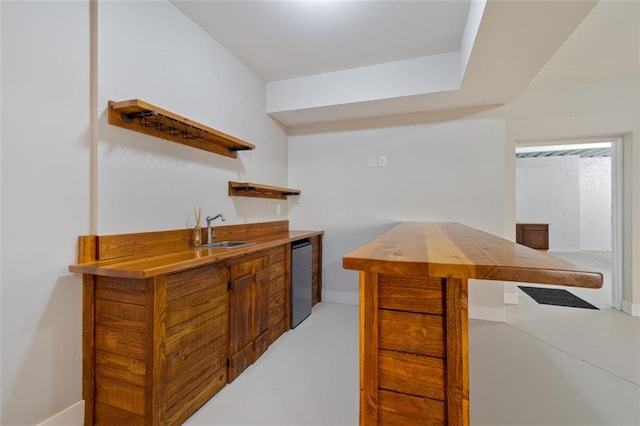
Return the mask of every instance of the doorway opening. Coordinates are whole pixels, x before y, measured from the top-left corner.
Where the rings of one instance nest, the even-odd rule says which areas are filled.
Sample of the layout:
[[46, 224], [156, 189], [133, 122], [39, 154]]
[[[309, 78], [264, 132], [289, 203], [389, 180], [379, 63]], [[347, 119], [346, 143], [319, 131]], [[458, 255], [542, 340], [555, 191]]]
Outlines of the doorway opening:
[[612, 138], [607, 140], [589, 141], [565, 141], [554, 143], [519, 145], [516, 149], [516, 223], [539, 223], [548, 224], [548, 250], [549, 254], [565, 259], [575, 264], [602, 272], [605, 281], [601, 289], [573, 289], [578, 296], [597, 306], [621, 309], [622, 297], [622, 157], [622, 138]]

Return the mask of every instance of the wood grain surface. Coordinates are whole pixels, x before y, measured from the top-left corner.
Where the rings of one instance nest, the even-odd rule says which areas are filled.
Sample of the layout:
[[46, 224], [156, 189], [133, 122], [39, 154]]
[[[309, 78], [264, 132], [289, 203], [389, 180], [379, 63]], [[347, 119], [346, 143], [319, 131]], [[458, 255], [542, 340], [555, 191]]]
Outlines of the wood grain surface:
[[[216, 241], [233, 240], [252, 241], [256, 243], [231, 249], [198, 247], [190, 246], [191, 230], [165, 231], [156, 233], [126, 234], [115, 236], [98, 236], [98, 246], [105, 245], [107, 240], [116, 248], [118, 243], [123, 245], [123, 253], [118, 252], [117, 248], [107, 251], [112, 258], [98, 257], [98, 260], [85, 262], [69, 266], [69, 271], [100, 276], [130, 278], [148, 278], [187, 270], [248, 254], [261, 250], [280, 246], [301, 239], [322, 235], [324, 231], [276, 231], [266, 234], [254, 234], [250, 231], [216, 227]], [[169, 238], [169, 242], [163, 242], [163, 236]], [[147, 251], [147, 247], [155, 247]], [[156, 249], [159, 244], [162, 248]], [[279, 225], [273, 225], [277, 229]], [[181, 233], [184, 237], [180, 238]]]
[[342, 258], [344, 268], [360, 270], [360, 425], [443, 425], [468, 426], [470, 421], [469, 402], [468, 304], [468, 278], [532, 282], [597, 288], [602, 285], [602, 274], [584, 270], [564, 261], [466, 226], [454, 223], [403, 223]]
[[[289, 329], [290, 241], [311, 237], [316, 252], [314, 261], [321, 261], [321, 231], [288, 231], [288, 220], [255, 224], [220, 227], [219, 234], [226, 240], [253, 240], [255, 244], [242, 249], [203, 251], [190, 245], [191, 229], [105, 236], [83, 236], [79, 238], [78, 259], [84, 265], [73, 265], [84, 271], [83, 280], [83, 397], [85, 401], [85, 424], [180, 424], [268, 349], [269, 345]], [[320, 275], [321, 265], [314, 265], [315, 291], [321, 290]], [[143, 266], [135, 274], [131, 273], [130, 265]], [[192, 260], [175, 264], [175, 259], [185, 257]], [[102, 268], [103, 275], [86, 272]]]
[[586, 270], [563, 260], [461, 224], [446, 222], [408, 222], [401, 223], [385, 233], [343, 257], [343, 266], [347, 269], [385, 273], [396, 275], [410, 275], [448, 278], [496, 280], [538, 283], [593, 288], [601, 288], [603, 279], [601, 273]]
[[[234, 158], [237, 157], [236, 149], [254, 149], [255, 145], [164, 109], [138, 99], [117, 102], [109, 100], [108, 115], [108, 120], [110, 124], [185, 145]], [[157, 114], [149, 118], [150, 125], [145, 125], [137, 119], [129, 121], [123, 120], [122, 113], [128, 114], [153, 111]]]
[[240, 182], [228, 181], [228, 196], [234, 196], [264, 198], [286, 200], [288, 195], [298, 195], [302, 192], [298, 189], [287, 188], [255, 183], [249, 182]]

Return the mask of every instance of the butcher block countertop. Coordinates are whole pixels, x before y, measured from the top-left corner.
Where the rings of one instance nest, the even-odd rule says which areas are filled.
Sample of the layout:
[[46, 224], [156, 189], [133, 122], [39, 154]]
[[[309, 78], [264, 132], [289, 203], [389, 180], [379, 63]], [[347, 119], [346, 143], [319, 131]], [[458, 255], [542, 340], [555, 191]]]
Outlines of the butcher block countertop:
[[100, 276], [143, 279], [177, 272], [198, 267], [285, 244], [298, 240], [322, 235], [324, 231], [285, 231], [259, 236], [253, 236], [242, 241], [254, 241], [256, 243], [235, 248], [210, 248], [206, 247], [182, 246], [174, 250], [167, 250], [160, 252], [126, 256], [70, 265], [68, 271], [73, 272]]
[[588, 271], [573, 264], [529, 248], [461, 224], [446, 222], [407, 222], [401, 223], [385, 233], [343, 257], [343, 265], [345, 269], [400, 275], [411, 275], [436, 277], [511, 281], [593, 288], [602, 287], [603, 278], [601, 273]]

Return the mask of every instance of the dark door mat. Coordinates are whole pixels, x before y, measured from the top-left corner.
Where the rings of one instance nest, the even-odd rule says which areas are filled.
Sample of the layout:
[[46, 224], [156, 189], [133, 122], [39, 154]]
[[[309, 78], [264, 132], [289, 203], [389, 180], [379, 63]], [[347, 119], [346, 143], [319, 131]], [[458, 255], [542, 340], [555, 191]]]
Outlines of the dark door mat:
[[537, 302], [537, 303], [542, 304], [571, 307], [590, 309], [600, 309], [596, 307], [566, 290], [562, 289], [517, 286], [523, 291]]

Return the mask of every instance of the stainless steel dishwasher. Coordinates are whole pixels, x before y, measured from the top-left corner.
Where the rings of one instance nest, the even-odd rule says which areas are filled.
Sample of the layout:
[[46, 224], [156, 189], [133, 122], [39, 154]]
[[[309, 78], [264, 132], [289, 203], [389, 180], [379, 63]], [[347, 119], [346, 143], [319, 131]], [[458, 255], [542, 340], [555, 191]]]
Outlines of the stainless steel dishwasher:
[[307, 317], [311, 313], [312, 299], [312, 244], [307, 240], [303, 240], [292, 243], [291, 270], [291, 328], [295, 327]]

